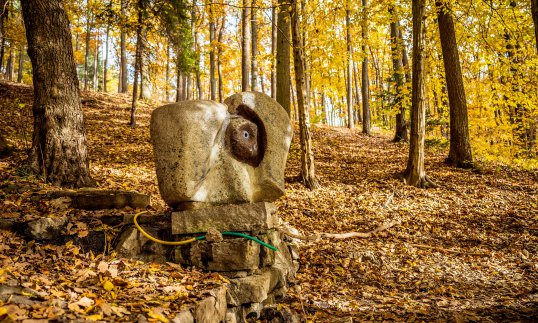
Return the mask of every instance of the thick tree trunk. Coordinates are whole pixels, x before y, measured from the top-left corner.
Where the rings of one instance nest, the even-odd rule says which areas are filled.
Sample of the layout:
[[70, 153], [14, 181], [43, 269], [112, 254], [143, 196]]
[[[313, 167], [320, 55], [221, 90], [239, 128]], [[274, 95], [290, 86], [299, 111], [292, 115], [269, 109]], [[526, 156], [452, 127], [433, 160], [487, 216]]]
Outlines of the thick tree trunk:
[[257, 9], [255, 8], [257, 4], [256, 0], [252, 0], [251, 19], [251, 85], [251, 91], [257, 91], [258, 75], [258, 63], [257, 59], [258, 51], [258, 34], [257, 13]]
[[18, 67], [17, 78], [17, 82], [20, 83], [22, 82], [23, 76], [24, 58], [24, 46], [21, 45], [19, 52]]
[[126, 5], [125, 0], [121, 0], [121, 19], [122, 21], [120, 35], [120, 66], [119, 89], [119, 93], [126, 93], [128, 89], [128, 72], [127, 68], [126, 47], [126, 38], [125, 25], [123, 22], [126, 18]]
[[105, 48], [105, 56], [103, 66], [103, 87], [102, 89], [106, 94], [107, 90], [107, 84], [108, 64], [108, 57], [109, 45], [109, 41], [110, 25], [107, 25], [106, 33]]
[[404, 177], [407, 184], [422, 188], [435, 186], [426, 175], [424, 164], [425, 116], [425, 71], [424, 67], [425, 43], [426, 30], [425, 25], [426, 18], [425, 13], [426, 0], [412, 0], [413, 34], [413, 54], [412, 77], [412, 99], [409, 156], [407, 167], [404, 173]]
[[39, 0], [22, 0], [21, 3], [28, 44], [28, 54], [31, 60], [33, 69], [34, 99], [33, 109], [34, 127], [32, 147], [30, 158], [32, 169], [54, 184], [75, 187], [87, 186], [93, 184], [90, 175], [87, 154], [87, 143], [84, 119], [79, 96], [79, 86], [74, 59], [69, 22], [67, 15], [60, 1]]
[[365, 134], [370, 135], [371, 131], [371, 117], [370, 108], [369, 85], [368, 58], [368, 48], [367, 44], [368, 40], [368, 23], [367, 0], [362, 0], [362, 8], [363, 12], [362, 23], [362, 37], [363, 41], [362, 50], [363, 55], [364, 55], [362, 63], [362, 100], [363, 116], [362, 120], [363, 126], [362, 132]]
[[272, 13], [271, 18], [271, 52], [272, 56], [271, 63], [271, 97], [276, 100], [276, 86], [277, 82], [276, 75], [276, 59], [277, 37], [277, 14], [276, 3], [277, 2], [273, 1], [273, 7], [271, 13]]
[[301, 152], [301, 173], [303, 182], [307, 188], [312, 189], [320, 188], [320, 186], [315, 175], [314, 157], [312, 149], [311, 131], [310, 126], [309, 106], [305, 99], [306, 94], [305, 91], [304, 68], [303, 53], [297, 5], [297, 0], [291, 0], [291, 23], [293, 44], [294, 56], [294, 65], [297, 93], [297, 101], [299, 120]]
[[277, 17], [277, 25], [278, 33], [277, 31], [276, 60], [276, 100], [288, 113], [291, 117], [291, 109], [290, 105], [291, 95], [290, 90], [291, 86], [290, 71], [290, 11], [289, 0], [278, 0], [279, 10]]
[[466, 100], [455, 33], [454, 25], [450, 9], [447, 4], [440, 1], [436, 1], [437, 12], [446, 81], [449, 99], [450, 127], [450, 148], [447, 162], [455, 166], [460, 167], [467, 168], [472, 166], [472, 157], [471, 148], [469, 140], [468, 119]]
[[347, 46], [346, 76], [347, 80], [346, 85], [346, 102], [347, 106], [348, 126], [349, 130], [354, 128], [353, 105], [352, 80], [352, 49], [350, 27], [351, 29], [350, 20], [350, 14], [349, 1], [351, 0], [346, 0], [346, 48]]
[[404, 79], [401, 44], [399, 36], [399, 24], [398, 20], [394, 15], [394, 11], [393, 7], [389, 7], [389, 13], [393, 18], [390, 24], [391, 46], [391, 50], [393, 69], [393, 77], [395, 85], [395, 91], [394, 106], [398, 109], [398, 113], [396, 115], [396, 128], [393, 142], [408, 141], [407, 126], [405, 116], [405, 107], [403, 103], [404, 87], [405, 86]]
[[242, 28], [241, 43], [242, 51], [241, 64], [242, 86], [241, 84], [242, 91], [249, 91], [249, 81], [250, 59], [250, 46], [251, 42], [250, 40], [251, 36], [249, 28], [250, 26], [249, 22], [250, 16], [250, 0], [242, 0], [243, 7], [242, 10]]
[[90, 53], [91, 27], [91, 19], [92, 19], [89, 12], [88, 11], [87, 18], [87, 24], [85, 42], [85, 53], [84, 74], [84, 90], [88, 90], [89, 82], [89, 59]]

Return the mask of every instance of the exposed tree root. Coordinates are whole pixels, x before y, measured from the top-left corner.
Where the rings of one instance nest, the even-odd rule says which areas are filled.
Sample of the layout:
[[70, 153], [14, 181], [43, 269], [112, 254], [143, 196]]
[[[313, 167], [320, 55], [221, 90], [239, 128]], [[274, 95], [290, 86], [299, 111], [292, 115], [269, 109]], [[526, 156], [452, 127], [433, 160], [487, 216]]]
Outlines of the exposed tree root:
[[409, 244], [412, 246], [417, 248], [434, 250], [446, 253], [459, 254], [474, 256], [485, 257], [489, 256], [488, 254], [484, 253], [479, 253], [467, 252], [458, 250], [448, 249], [440, 247], [431, 246], [422, 244]]
[[293, 233], [288, 229], [284, 226], [280, 226], [278, 229], [280, 232], [292, 238], [307, 241], [317, 241], [323, 239], [337, 239], [339, 240], [353, 238], [370, 238], [376, 233], [389, 229], [395, 225], [400, 224], [401, 221], [393, 221], [386, 223], [379, 226], [375, 229], [371, 231], [367, 232], [351, 232], [336, 234], [338, 233], [317, 233], [310, 235], [306, 236], [298, 234]]

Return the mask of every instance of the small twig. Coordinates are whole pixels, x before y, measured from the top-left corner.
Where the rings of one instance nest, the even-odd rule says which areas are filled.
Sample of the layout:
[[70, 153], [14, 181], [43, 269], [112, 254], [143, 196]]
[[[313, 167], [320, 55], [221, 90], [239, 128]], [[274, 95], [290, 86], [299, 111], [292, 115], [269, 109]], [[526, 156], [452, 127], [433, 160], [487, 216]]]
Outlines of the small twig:
[[383, 208], [387, 208], [390, 203], [391, 203], [394, 196], [394, 191], [389, 195], [388, 195], [386, 200], [383, 205]]
[[459, 250], [449, 249], [427, 245], [421, 244], [409, 244], [412, 246], [418, 248], [434, 250], [447, 253], [460, 254], [468, 255], [473, 256], [487, 257], [488, 255], [489, 254], [481, 253], [477, 253], [461, 251]]

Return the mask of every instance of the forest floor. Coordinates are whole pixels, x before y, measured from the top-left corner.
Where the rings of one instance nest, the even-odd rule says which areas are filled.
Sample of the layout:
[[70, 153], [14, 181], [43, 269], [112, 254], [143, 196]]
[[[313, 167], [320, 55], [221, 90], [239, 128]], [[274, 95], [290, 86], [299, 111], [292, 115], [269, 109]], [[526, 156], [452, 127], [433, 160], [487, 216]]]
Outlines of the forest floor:
[[[286, 172], [286, 196], [277, 202], [280, 216], [303, 234], [326, 233], [369, 232], [381, 226], [391, 226], [366, 238], [333, 239], [329, 238], [300, 242], [300, 268], [295, 286], [291, 287], [283, 304], [296, 310], [305, 322], [334, 322], [395, 320], [444, 321], [534, 321], [538, 316], [538, 173], [502, 165], [482, 164], [475, 170], [464, 170], [448, 167], [443, 162], [446, 150], [429, 146], [426, 153], [426, 171], [440, 187], [426, 190], [407, 186], [396, 176], [405, 169], [408, 146], [402, 143], [391, 143], [390, 138], [382, 135], [364, 136], [360, 131], [313, 125], [313, 134], [317, 175], [323, 188], [309, 192], [298, 180], [300, 158], [297, 135], [293, 142]], [[26, 241], [17, 233], [0, 229], [0, 286], [17, 284], [37, 294], [29, 304], [0, 300], [0, 320], [8, 313], [20, 319], [82, 318], [111, 321], [143, 316], [157, 322], [173, 316], [174, 312], [200, 298], [199, 291], [225, 283], [221, 277], [172, 264], [149, 264], [126, 259], [115, 259], [114, 254], [98, 255], [81, 250], [72, 244], [49, 245]], [[91, 173], [101, 189], [130, 189], [151, 195], [151, 213], [163, 212], [166, 208], [158, 193], [149, 133], [149, 117], [154, 105], [142, 103], [138, 113], [138, 127], [132, 130], [128, 125], [130, 97], [124, 95], [82, 92], [88, 134]], [[16, 149], [13, 155], [0, 161], [0, 218], [36, 218], [43, 215], [68, 214], [73, 218], [90, 215], [97, 216], [106, 211], [83, 211], [61, 208], [41, 198], [44, 193], [57, 188], [32, 175], [23, 162], [31, 139], [31, 110], [32, 94], [31, 87], [0, 82], [0, 129]], [[82, 237], [91, 229], [75, 221], [70, 230]], [[118, 216], [135, 212], [125, 209], [105, 212]]]

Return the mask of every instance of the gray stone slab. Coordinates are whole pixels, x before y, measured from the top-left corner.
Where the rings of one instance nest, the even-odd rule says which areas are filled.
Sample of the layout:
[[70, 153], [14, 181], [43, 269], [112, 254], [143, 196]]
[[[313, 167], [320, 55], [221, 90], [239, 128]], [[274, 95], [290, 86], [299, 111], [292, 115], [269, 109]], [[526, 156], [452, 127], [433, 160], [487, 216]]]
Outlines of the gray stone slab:
[[270, 229], [274, 227], [278, 224], [278, 219], [275, 214], [276, 208], [272, 203], [262, 202], [257, 203], [249, 203], [234, 205], [225, 205], [199, 209], [195, 209], [172, 213], [172, 234], [190, 234], [207, 232], [208, 228], [212, 228], [221, 231], [230, 231], [247, 232]]

